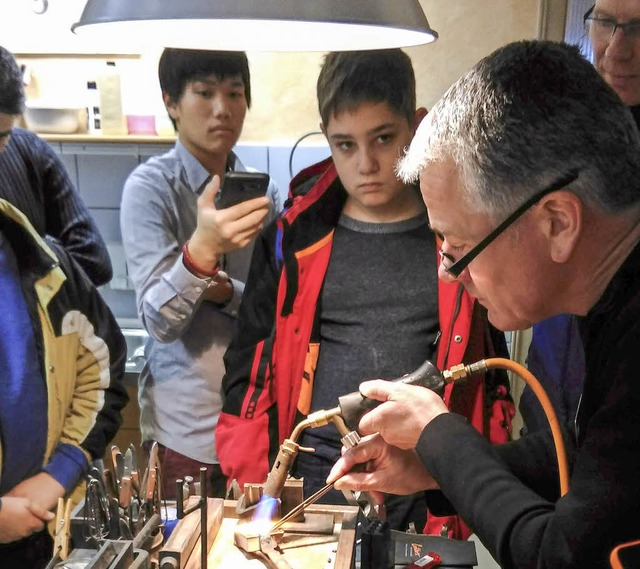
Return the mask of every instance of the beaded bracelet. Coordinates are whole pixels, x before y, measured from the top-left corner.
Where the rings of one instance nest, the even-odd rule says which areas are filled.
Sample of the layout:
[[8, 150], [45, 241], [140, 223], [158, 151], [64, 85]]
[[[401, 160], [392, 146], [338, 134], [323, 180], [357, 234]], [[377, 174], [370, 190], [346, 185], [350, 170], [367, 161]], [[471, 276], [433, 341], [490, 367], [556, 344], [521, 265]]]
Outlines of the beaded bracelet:
[[220, 263], [216, 261], [216, 263], [212, 270], [207, 270], [203, 269], [196, 264], [195, 263], [189, 253], [188, 249], [189, 239], [184, 244], [182, 248], [183, 258], [183, 262], [186, 268], [191, 272], [195, 274], [204, 276], [210, 278], [216, 276], [220, 269]]

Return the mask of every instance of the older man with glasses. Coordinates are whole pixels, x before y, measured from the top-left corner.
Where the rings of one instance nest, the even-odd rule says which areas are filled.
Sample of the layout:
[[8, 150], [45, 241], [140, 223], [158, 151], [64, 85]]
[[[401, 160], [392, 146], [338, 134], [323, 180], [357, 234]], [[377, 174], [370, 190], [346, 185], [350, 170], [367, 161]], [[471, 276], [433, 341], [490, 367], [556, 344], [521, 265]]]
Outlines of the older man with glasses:
[[[630, 109], [637, 124], [640, 124], [640, 3], [636, 0], [599, 0], [584, 15], [585, 30], [588, 34], [593, 48], [594, 64], [599, 73]], [[574, 422], [579, 405], [584, 379], [584, 353], [575, 318], [566, 314], [553, 317], [534, 326], [527, 358], [528, 368], [539, 380], [547, 392], [561, 421], [568, 423]], [[531, 389], [526, 387], [521, 396], [519, 408], [524, 424], [523, 434], [528, 434], [547, 427], [547, 420]]]
[[[379, 381], [362, 383], [360, 393], [383, 403], [363, 417], [359, 429], [368, 436], [343, 455], [328, 478], [339, 488], [401, 493], [440, 489], [503, 568], [607, 568], [610, 553], [618, 544], [640, 538], [640, 443], [638, 356], [640, 344], [640, 137], [628, 109], [574, 47], [550, 42], [528, 41], [507, 45], [480, 62], [447, 92], [420, 126], [400, 169], [406, 177], [418, 176], [432, 227], [443, 237], [440, 278], [460, 281], [488, 310], [489, 320], [500, 329], [522, 329], [557, 313], [576, 314], [585, 351], [586, 377], [576, 436], [566, 437], [569, 460], [568, 484], [558, 485], [559, 470], [550, 432], [541, 432], [498, 447], [489, 446], [461, 417], [449, 412], [440, 398], [428, 389]], [[358, 463], [368, 463], [366, 471], [351, 471]]]
[[585, 18], [585, 24], [592, 42], [595, 67], [608, 84], [615, 90], [625, 104], [632, 106], [640, 104], [640, 3], [632, 0], [598, 0]]

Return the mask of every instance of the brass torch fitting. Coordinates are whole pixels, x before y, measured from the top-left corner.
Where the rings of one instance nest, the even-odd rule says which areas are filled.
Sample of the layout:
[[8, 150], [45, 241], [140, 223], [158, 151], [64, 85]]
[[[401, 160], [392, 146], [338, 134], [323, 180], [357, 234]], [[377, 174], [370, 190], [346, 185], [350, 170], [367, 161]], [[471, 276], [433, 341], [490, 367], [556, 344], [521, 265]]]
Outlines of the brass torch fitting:
[[298, 453], [299, 445], [290, 439], [285, 439], [281, 445], [280, 449], [273, 466], [268, 475], [263, 491], [263, 495], [267, 495], [273, 498], [280, 498], [283, 489], [292, 464]]
[[488, 368], [484, 359], [468, 365], [460, 364], [454, 366], [442, 372], [446, 383], [450, 383], [467, 378], [478, 373], [482, 373], [486, 372]]
[[317, 428], [326, 425], [333, 420], [335, 416], [340, 414], [340, 407], [336, 407], [328, 410], [319, 410], [308, 415], [306, 419], [300, 422], [294, 429], [289, 440], [296, 441], [303, 430], [307, 428]]

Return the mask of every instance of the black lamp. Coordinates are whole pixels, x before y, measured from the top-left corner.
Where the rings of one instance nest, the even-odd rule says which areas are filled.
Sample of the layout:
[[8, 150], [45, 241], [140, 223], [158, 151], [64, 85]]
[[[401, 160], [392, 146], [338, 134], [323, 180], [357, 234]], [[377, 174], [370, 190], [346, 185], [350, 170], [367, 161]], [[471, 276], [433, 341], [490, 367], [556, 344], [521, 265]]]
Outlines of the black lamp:
[[72, 26], [73, 33], [94, 38], [105, 37], [111, 39], [118, 38], [141, 45], [150, 44], [189, 48], [235, 50], [286, 51], [326, 51], [372, 49], [418, 45], [434, 41], [439, 35], [430, 27], [419, 0], [88, 0], [79, 21]]

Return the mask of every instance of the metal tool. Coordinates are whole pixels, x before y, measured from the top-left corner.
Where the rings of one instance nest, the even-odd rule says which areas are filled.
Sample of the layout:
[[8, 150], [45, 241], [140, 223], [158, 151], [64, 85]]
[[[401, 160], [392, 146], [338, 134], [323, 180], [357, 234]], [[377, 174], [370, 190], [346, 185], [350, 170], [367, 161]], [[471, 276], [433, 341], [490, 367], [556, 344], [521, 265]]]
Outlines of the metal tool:
[[[343, 490], [343, 493], [348, 502], [353, 505], [358, 505], [367, 519], [377, 519], [382, 520], [386, 519], [386, 506], [375, 501], [369, 492], [365, 491], [361, 491]], [[352, 448], [359, 444], [361, 438], [358, 432], [354, 430], [350, 431], [341, 416], [335, 416], [333, 419], [334, 424], [342, 436], [341, 441], [346, 450]], [[353, 467], [353, 471], [362, 471], [367, 467], [364, 463]]]
[[114, 472], [107, 468], [105, 468], [103, 475], [106, 490], [109, 498], [117, 498], [119, 493], [117, 483]]
[[275, 541], [270, 535], [260, 536], [260, 551], [265, 555], [272, 566], [276, 569], [292, 569], [290, 565], [278, 547]]
[[131, 475], [133, 463], [133, 456], [130, 449], [127, 449], [124, 458], [124, 465], [120, 479], [119, 492], [119, 502], [121, 507], [126, 511], [130, 508], [133, 493]]
[[159, 465], [158, 456], [159, 450], [158, 443], [154, 441], [151, 446], [149, 453], [149, 457], [147, 467], [144, 472], [140, 486], [140, 494], [142, 499], [148, 502], [152, 500], [156, 491], [156, 485], [158, 477], [158, 471]]
[[128, 448], [128, 452], [131, 456], [131, 477], [132, 485], [136, 495], [139, 495], [140, 489], [139, 470], [138, 472], [137, 455], [135, 446], [132, 442]]
[[117, 534], [112, 534], [111, 516], [112, 512], [105, 484], [98, 469], [91, 466], [87, 479], [85, 494], [84, 517], [84, 527], [88, 534], [88, 541], [92, 541], [95, 546], [103, 539], [110, 537], [117, 538]]
[[113, 445], [111, 449], [112, 461], [113, 466], [113, 470], [118, 488], [123, 474], [124, 468], [124, 460], [121, 452], [117, 445]]
[[333, 483], [330, 483], [321, 488], [308, 498], [304, 500], [297, 506], [291, 510], [271, 527], [269, 534], [280, 528], [283, 524], [292, 519], [305, 509], [305, 508], [314, 503], [333, 488]]
[[138, 495], [139, 500], [138, 507], [138, 519], [136, 523], [136, 528], [139, 529], [155, 514], [160, 514], [160, 500], [159, 467], [158, 454], [159, 450], [157, 442], [153, 442], [149, 451], [149, 455], [148, 462], [139, 484]]

